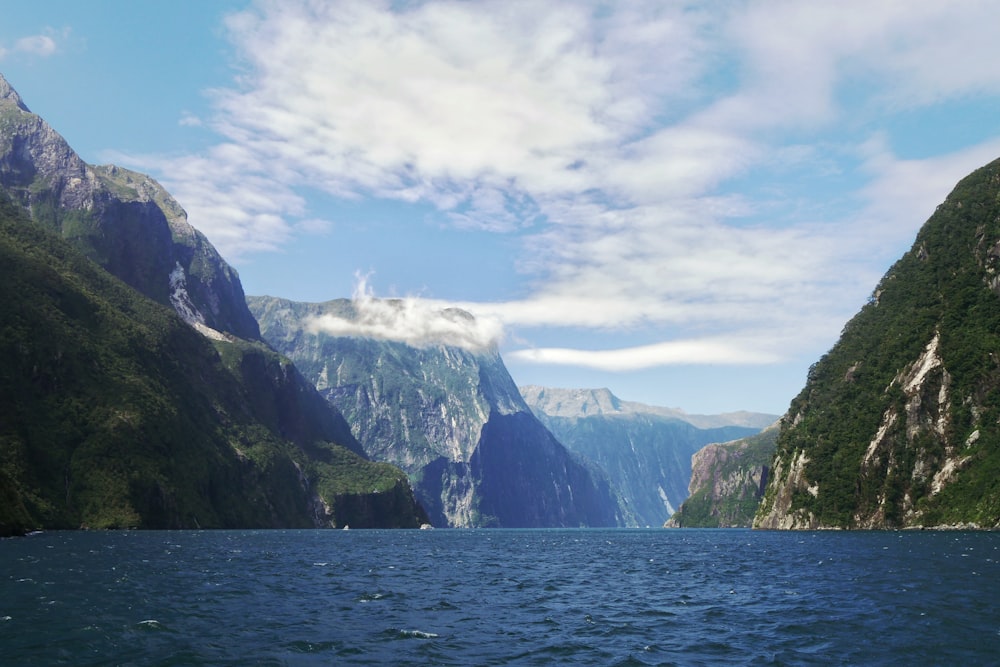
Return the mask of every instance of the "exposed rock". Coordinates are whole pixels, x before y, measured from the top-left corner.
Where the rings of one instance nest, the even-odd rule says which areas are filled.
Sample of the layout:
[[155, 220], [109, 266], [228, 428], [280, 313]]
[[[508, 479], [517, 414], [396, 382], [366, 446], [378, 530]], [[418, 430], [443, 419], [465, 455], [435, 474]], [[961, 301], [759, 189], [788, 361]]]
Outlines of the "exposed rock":
[[[606, 480], [574, 459], [527, 408], [494, 346], [472, 349], [426, 342], [420, 346], [389, 339], [328, 333], [316, 322], [334, 320], [341, 325], [359, 320], [357, 303], [342, 299], [318, 304], [299, 303], [268, 297], [250, 297], [247, 301], [260, 322], [265, 339], [294, 362], [328, 401], [343, 413], [368, 456], [397, 465], [409, 474], [416, 494], [435, 525], [455, 527], [493, 526], [512, 527], [608, 526], [624, 524], [624, 516]], [[404, 304], [379, 301], [373, 306], [390, 315]], [[438, 314], [453, 323], [458, 314]], [[461, 314], [463, 322], [474, 323], [469, 314]]]
[[838, 343], [811, 369], [805, 388], [793, 401], [788, 414], [796, 416], [781, 430], [772, 477], [754, 524], [762, 528], [878, 528], [955, 526], [1000, 527], [1000, 492], [995, 471], [1000, 468], [1000, 334], [1000, 299], [996, 293], [1000, 256], [1000, 159], [964, 178], [921, 229], [912, 247], [882, 279], [869, 303], [846, 325]]
[[197, 313], [196, 320], [210, 329], [246, 339], [259, 340], [259, 328], [247, 309], [237, 272], [225, 263], [205, 237], [188, 223], [185, 211], [153, 178], [112, 165], [88, 166], [44, 120], [30, 112], [0, 75], [0, 101], [0, 187], [31, 212], [35, 221], [59, 232], [100, 265], [148, 297], [172, 307], [171, 277], [179, 265], [185, 274], [189, 314]]
[[691, 457], [698, 448], [708, 443], [723, 441], [755, 433], [760, 429], [737, 424], [753, 423], [761, 415], [741, 414], [695, 417], [699, 423], [718, 424], [712, 428], [700, 428], [678, 415], [692, 418], [681, 411], [623, 401], [606, 389], [562, 389], [529, 386], [520, 388], [526, 402], [540, 419], [569, 450], [586, 459], [605, 472], [631, 514], [629, 522], [637, 526], [661, 526], [687, 498], [691, 472]]
[[553, 417], [581, 418], [593, 416], [650, 415], [682, 421], [701, 429], [737, 426], [760, 430], [774, 422], [776, 415], [741, 411], [716, 415], [690, 414], [681, 409], [647, 405], [641, 403], [621, 400], [606, 388], [594, 389], [570, 389], [527, 385], [519, 388], [525, 400], [536, 412], [542, 412]]
[[93, 167], [84, 163], [52, 128], [28, 110], [15, 91], [0, 76], [0, 243], [3, 299], [9, 315], [0, 326], [0, 535], [35, 527], [318, 527], [346, 524], [375, 527], [417, 526], [427, 518], [415, 501], [404, 474], [395, 467], [367, 460], [343, 419], [289, 363], [260, 341], [259, 330], [247, 307], [239, 278], [201, 234], [187, 223], [185, 211], [151, 177], [115, 167]]
[[688, 498], [664, 526], [669, 527], [747, 527], [751, 525], [768, 479], [779, 426], [776, 422], [758, 434], [730, 442], [709, 444], [696, 452], [692, 458], [692, 472]]

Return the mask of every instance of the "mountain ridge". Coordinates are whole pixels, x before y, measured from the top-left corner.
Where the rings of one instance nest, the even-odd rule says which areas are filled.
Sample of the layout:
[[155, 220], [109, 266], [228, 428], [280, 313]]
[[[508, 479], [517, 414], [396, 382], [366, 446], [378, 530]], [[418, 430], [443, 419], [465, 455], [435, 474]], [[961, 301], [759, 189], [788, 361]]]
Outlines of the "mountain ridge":
[[[185, 211], [162, 186], [150, 177], [114, 165], [92, 166], [83, 161], [45, 120], [32, 113], [1, 74], [0, 89], [9, 91], [0, 97], [0, 186], [31, 214], [34, 220], [58, 232], [111, 273], [154, 300], [174, 308], [179, 299], [185, 307], [177, 310], [185, 319], [222, 333], [260, 341], [259, 329], [247, 308], [238, 275], [218, 254], [202, 233], [188, 223]], [[177, 289], [182, 281], [184, 286], [183, 299]]]
[[756, 433], [760, 428], [744, 425], [774, 420], [774, 416], [743, 413], [732, 415], [689, 415], [677, 409], [655, 407], [621, 400], [607, 389], [563, 389], [531, 385], [519, 388], [529, 407], [569, 450], [603, 470], [631, 513], [632, 526], [661, 526], [677, 511], [689, 494], [692, 458], [698, 449], [709, 443], [727, 440]]
[[942, 525], [1000, 528], [1000, 304], [1000, 160], [996, 160], [964, 177], [919, 230], [912, 247], [887, 271], [862, 309], [846, 324], [836, 345], [810, 368], [806, 385], [792, 401], [782, 423], [771, 478], [753, 526], [772, 529], [932, 527]]
[[[580, 526], [610, 526], [622, 524], [621, 509], [606, 482], [577, 462], [528, 409], [494, 345], [470, 349], [442, 344], [411, 345], [401, 340], [347, 334], [348, 323], [363, 319], [362, 309], [371, 308], [389, 319], [402, 305], [397, 301], [335, 299], [321, 303], [301, 303], [279, 298], [250, 296], [247, 301], [260, 322], [262, 334], [270, 344], [296, 362], [305, 375], [350, 421], [354, 435], [373, 459], [395, 463], [408, 473], [416, 492], [435, 525], [527, 527]], [[475, 325], [472, 316], [424, 312], [424, 318], [446, 317], [450, 324]], [[325, 316], [337, 318], [330, 334], [310, 324]]]
[[657, 406], [621, 399], [606, 388], [558, 388], [536, 385], [520, 386], [521, 393], [529, 403], [551, 416], [576, 418], [597, 415], [609, 416], [616, 415], [650, 414], [683, 421], [699, 428], [714, 428], [724, 426], [742, 426], [752, 428], [764, 428], [776, 419], [776, 415], [743, 411], [738, 411], [713, 415], [691, 414], [679, 408]]
[[0, 323], [0, 467], [0, 535], [38, 528], [116, 527], [171, 528], [226, 527], [416, 526], [427, 519], [399, 468], [366, 460], [343, 420], [288, 361], [263, 344], [236, 274], [201, 234], [187, 223], [185, 212], [153, 178], [116, 167], [91, 167], [41, 118], [31, 113], [13, 88], [0, 75], [0, 246], [4, 317]]
[[767, 483], [781, 421], [777, 421], [758, 433], [732, 441], [709, 444], [693, 453], [691, 463], [692, 472], [687, 498], [664, 526], [670, 528], [751, 528]]

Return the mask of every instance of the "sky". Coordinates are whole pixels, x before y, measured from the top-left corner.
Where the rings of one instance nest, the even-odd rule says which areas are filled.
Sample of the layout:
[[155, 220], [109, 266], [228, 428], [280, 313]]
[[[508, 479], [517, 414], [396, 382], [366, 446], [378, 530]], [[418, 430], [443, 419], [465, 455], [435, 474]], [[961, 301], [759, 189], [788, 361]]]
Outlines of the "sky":
[[[739, 410], [782, 414], [804, 384], [808, 368], [828, 350], [892, 263], [908, 250], [919, 228], [962, 176], [1000, 156], [1000, 3], [983, 1], [704, 2], [334, 1], [302, 0], [141, 3], [123, 0], [5, 3], [0, 10], [0, 70], [32, 110], [47, 120], [88, 163], [115, 163], [150, 174], [165, 186], [241, 277], [246, 293], [314, 302], [353, 296], [376, 309], [355, 331], [337, 322], [314, 323], [341, 334], [379, 335], [422, 344], [446, 334], [468, 347], [495, 342], [517, 384], [610, 389], [623, 399], [711, 414]], [[449, 315], [441, 328], [426, 323], [452, 305], [474, 313], [476, 321]], [[405, 299], [398, 322], [377, 307], [381, 296]]]

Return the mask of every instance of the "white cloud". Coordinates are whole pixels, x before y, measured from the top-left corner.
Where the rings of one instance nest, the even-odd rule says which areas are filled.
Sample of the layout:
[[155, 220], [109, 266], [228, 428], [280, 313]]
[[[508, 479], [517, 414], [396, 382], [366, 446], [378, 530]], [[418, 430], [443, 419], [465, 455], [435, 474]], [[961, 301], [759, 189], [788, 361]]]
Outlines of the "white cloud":
[[884, 137], [876, 136], [862, 146], [864, 169], [872, 174], [872, 180], [861, 190], [868, 203], [863, 215], [869, 230], [895, 236], [900, 236], [899, 224], [903, 225], [903, 233], [914, 229], [914, 225], [926, 220], [960, 180], [972, 171], [1000, 157], [1000, 137], [947, 154], [921, 159], [900, 159], [889, 148]]
[[178, 121], [178, 124], [185, 127], [200, 127], [204, 124], [202, 119], [196, 115], [187, 111], [183, 111]]
[[0, 60], [14, 54], [23, 54], [41, 57], [50, 57], [59, 51], [59, 42], [64, 40], [70, 35], [70, 28], [64, 28], [58, 31], [51, 28], [46, 28], [43, 33], [22, 37], [15, 40], [11, 46], [7, 47], [0, 45]]
[[[305, 193], [312, 188], [342, 199], [379, 198], [434, 205], [448, 225], [519, 235], [524, 298], [506, 302], [460, 304], [485, 321], [528, 327], [584, 327], [607, 332], [641, 325], [663, 340], [638, 351], [523, 351], [522, 360], [625, 367], [698, 359], [708, 362], [773, 359], [836, 333], [886, 267], [880, 252], [905, 244], [959, 176], [1000, 152], [1000, 143], [990, 138], [921, 159], [901, 159], [885, 134], [885, 118], [963, 96], [1000, 95], [1000, 47], [992, 34], [1000, 16], [997, 3], [969, 1], [959, 10], [939, 2], [749, 2], [684, 8], [674, 3], [482, 2], [272, 2], [228, 17], [229, 36], [243, 63], [240, 78], [230, 87], [212, 92], [216, 113], [204, 123], [219, 133], [221, 143], [200, 155], [160, 159], [163, 180], [227, 258], [281, 247], [296, 234], [326, 227], [309, 211]], [[442, 304], [405, 300], [388, 312], [363, 299], [374, 310], [360, 323], [327, 322], [326, 327], [367, 327], [371, 334], [418, 341], [445, 334], [426, 327]], [[766, 330], [787, 332], [748, 347], [739, 342]]]
[[[303, 216], [306, 211], [304, 198], [280, 179], [280, 165], [274, 165], [275, 173], [269, 175], [259, 157], [246, 147], [232, 142], [215, 146], [204, 155], [172, 156], [168, 157], [107, 152], [109, 160], [143, 170], [162, 171], [164, 175], [160, 180], [187, 212], [191, 223], [206, 235], [228, 260], [235, 261], [250, 253], [280, 250], [293, 237], [293, 227], [289, 220]], [[314, 218], [299, 220], [300, 230], [316, 231], [320, 223]]]
[[415, 298], [393, 299], [377, 299], [368, 288], [366, 279], [360, 276], [352, 301], [353, 312], [351, 317], [341, 317], [331, 314], [310, 317], [303, 323], [306, 330], [316, 333], [321, 332], [332, 336], [359, 337], [401, 342], [414, 347], [423, 348], [441, 345], [458, 347], [476, 352], [484, 351], [497, 344], [503, 333], [499, 321], [491, 318], [475, 318], [467, 312], [453, 308], [443, 307], [432, 302]]
[[704, 364], [755, 365], [774, 363], [780, 360], [780, 356], [770, 351], [748, 347], [745, 342], [710, 337], [684, 340], [677, 340], [627, 348], [604, 350], [584, 350], [564, 348], [545, 348], [516, 350], [507, 355], [512, 360], [543, 364], [579, 366], [607, 371], [628, 371], [667, 365], [700, 365]]
[[57, 45], [54, 39], [49, 35], [34, 35], [18, 39], [15, 43], [14, 50], [19, 52], [46, 57], [54, 54], [57, 50]]

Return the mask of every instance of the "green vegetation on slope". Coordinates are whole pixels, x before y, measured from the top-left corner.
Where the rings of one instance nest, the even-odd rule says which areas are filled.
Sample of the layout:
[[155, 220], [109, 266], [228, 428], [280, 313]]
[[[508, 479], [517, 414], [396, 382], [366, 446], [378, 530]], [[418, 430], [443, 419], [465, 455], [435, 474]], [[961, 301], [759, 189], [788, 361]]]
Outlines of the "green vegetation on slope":
[[705, 471], [695, 470], [694, 473], [704, 477], [669, 521], [670, 526], [692, 528], [750, 527], [761, 500], [761, 477], [766, 475], [774, 455], [776, 441], [779, 431], [778, 427], [771, 427], [757, 434], [735, 441], [708, 445], [695, 455], [696, 459], [703, 456], [709, 459], [704, 462], [709, 469]]
[[[0, 202], [0, 406], [0, 534], [40, 527], [309, 527], [321, 523], [365, 525], [365, 518], [335, 511], [338, 497], [376, 490], [396, 500], [389, 504], [399, 510], [408, 489], [400, 490], [401, 471], [367, 461], [331, 443], [317, 441], [312, 446], [324, 456], [311, 457], [277, 429], [258, 420], [246, 398], [249, 391], [208, 340], [189, 327], [168, 308], [148, 300], [91, 262], [60, 238], [29, 221], [18, 207], [3, 198]], [[411, 502], [408, 513], [384, 518], [389, 524], [416, 525], [418, 518]], [[314, 490], [334, 511], [332, 516], [320, 516], [315, 506]], [[246, 357], [245, 350], [225, 355], [230, 362]]]
[[[963, 179], [920, 231], [911, 250], [892, 267], [861, 311], [846, 325], [838, 343], [811, 368], [805, 388], [792, 402], [789, 413], [794, 423], [778, 437], [778, 456], [786, 476], [798, 452], [806, 454], [805, 477], [819, 488], [815, 494], [798, 487], [792, 497], [791, 510], [811, 513], [821, 526], [852, 527], [873, 516], [883, 526], [968, 522], [993, 526], [1000, 521], [1000, 345], [1000, 299], [997, 288], [1000, 265], [1000, 164], [998, 160]], [[924, 352], [937, 334], [940, 365], [931, 369], [915, 395], [906, 394], [899, 378]], [[964, 461], [940, 492], [934, 489], [934, 475], [948, 458]], [[865, 462], [869, 446], [884, 423], [886, 442]], [[778, 486], [772, 484], [761, 508], [764, 514], [773, 506]]]

